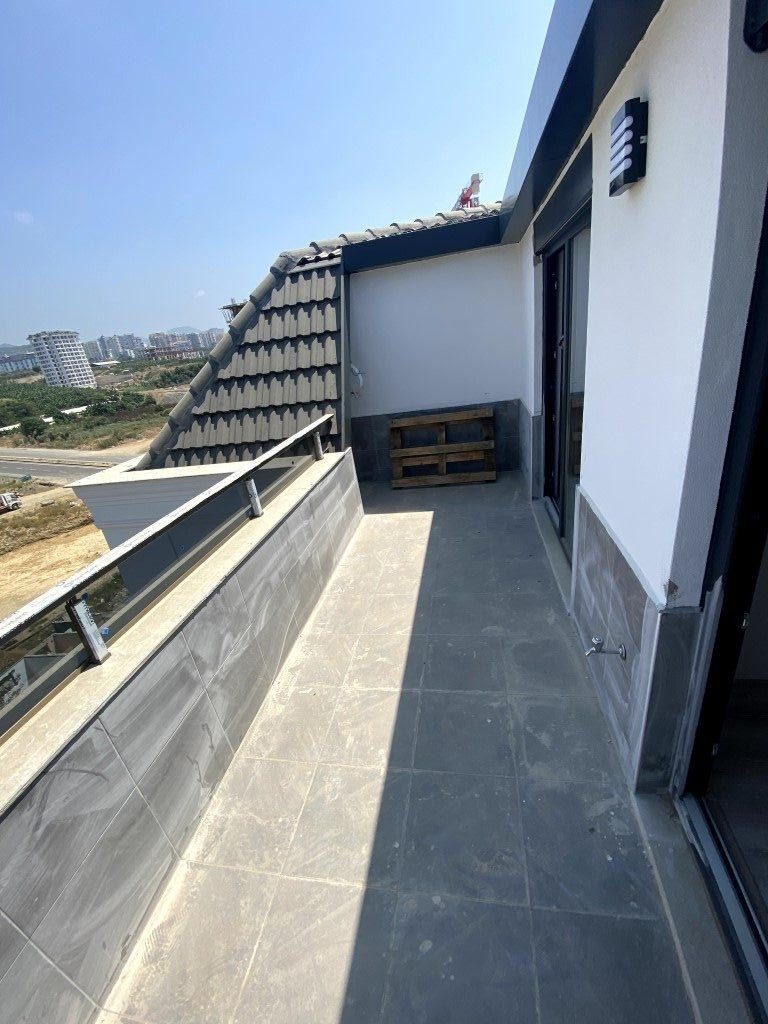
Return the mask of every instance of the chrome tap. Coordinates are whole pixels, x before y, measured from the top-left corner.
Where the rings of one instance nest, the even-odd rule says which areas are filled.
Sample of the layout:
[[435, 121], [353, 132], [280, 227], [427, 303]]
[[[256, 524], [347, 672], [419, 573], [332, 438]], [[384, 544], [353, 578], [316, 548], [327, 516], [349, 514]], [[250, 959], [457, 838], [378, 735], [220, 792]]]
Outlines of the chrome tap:
[[604, 638], [598, 635], [594, 635], [591, 639], [591, 646], [584, 652], [587, 658], [595, 654], [617, 654], [622, 660], [626, 660], [626, 649], [624, 644], [619, 644], [618, 648], [614, 650], [606, 650]]

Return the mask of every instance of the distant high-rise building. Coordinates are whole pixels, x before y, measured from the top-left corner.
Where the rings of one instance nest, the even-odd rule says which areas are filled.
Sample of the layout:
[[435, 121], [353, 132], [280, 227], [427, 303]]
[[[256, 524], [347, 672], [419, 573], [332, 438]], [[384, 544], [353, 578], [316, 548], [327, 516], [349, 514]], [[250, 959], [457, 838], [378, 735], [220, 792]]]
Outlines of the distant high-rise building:
[[25, 372], [31, 372], [37, 369], [38, 365], [36, 357], [32, 354], [27, 352], [23, 352], [19, 354], [0, 355], [0, 374], [15, 374]]
[[201, 343], [201, 347], [206, 350], [209, 350], [215, 346], [220, 339], [224, 332], [224, 331], [217, 328], [213, 328], [199, 332], [199, 336]]
[[70, 331], [46, 331], [28, 336], [47, 384], [56, 386], [97, 387], [96, 382], [78, 333]]

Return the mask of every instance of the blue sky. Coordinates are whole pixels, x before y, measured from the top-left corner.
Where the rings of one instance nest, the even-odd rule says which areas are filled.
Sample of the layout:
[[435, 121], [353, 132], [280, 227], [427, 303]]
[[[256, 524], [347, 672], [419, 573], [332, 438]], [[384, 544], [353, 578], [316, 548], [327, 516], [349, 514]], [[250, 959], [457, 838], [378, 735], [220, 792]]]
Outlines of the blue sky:
[[481, 200], [501, 198], [552, 6], [552, 0], [410, 0], [310, 0], [263, 3], [158, 0], [5, 0], [0, 51], [0, 343], [21, 343], [31, 331], [55, 328], [77, 329], [85, 340], [103, 333], [146, 332], [187, 324], [203, 327], [221, 324], [220, 304], [253, 290], [279, 251], [344, 232], [448, 210], [473, 170], [484, 173]]

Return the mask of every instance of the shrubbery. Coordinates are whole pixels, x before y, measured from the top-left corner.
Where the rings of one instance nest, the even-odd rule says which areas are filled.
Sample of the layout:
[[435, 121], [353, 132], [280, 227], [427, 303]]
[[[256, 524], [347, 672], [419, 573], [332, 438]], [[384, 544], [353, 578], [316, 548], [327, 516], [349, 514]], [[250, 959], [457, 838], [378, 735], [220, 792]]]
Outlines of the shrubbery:
[[[160, 427], [167, 415], [151, 396], [135, 391], [51, 387], [43, 384], [23, 384], [3, 381], [0, 385], [0, 426], [20, 423], [20, 431], [3, 435], [0, 444], [17, 444], [39, 441], [50, 447], [106, 447], [143, 436], [150, 427]], [[84, 405], [88, 407], [83, 413], [63, 415], [60, 410]], [[53, 423], [48, 424], [43, 421], [42, 416], [53, 416]]]

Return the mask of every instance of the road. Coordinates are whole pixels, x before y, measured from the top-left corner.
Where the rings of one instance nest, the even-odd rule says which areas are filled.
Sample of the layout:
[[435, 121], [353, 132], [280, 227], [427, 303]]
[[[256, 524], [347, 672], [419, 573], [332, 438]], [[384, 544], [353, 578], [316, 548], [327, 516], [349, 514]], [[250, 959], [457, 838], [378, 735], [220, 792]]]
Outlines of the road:
[[19, 477], [27, 475], [39, 480], [67, 483], [71, 483], [98, 470], [98, 467], [88, 467], [63, 464], [36, 462], [10, 461], [0, 458], [0, 477]]
[[22, 476], [27, 474], [35, 478], [69, 483], [95, 472], [102, 468], [118, 464], [132, 457], [131, 452], [119, 451], [87, 451], [62, 449], [30, 448], [0, 448], [0, 476]]

